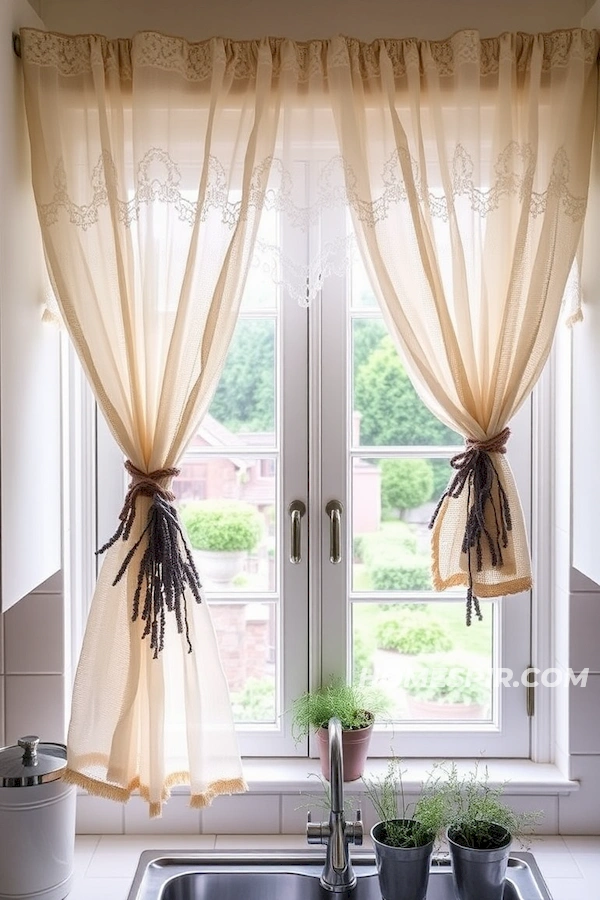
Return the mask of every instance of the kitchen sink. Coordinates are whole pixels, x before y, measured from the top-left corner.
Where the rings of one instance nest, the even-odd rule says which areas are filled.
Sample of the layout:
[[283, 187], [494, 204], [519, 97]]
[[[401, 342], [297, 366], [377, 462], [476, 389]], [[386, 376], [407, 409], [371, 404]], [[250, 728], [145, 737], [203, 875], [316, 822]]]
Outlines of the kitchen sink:
[[[323, 853], [297, 851], [266, 853], [197, 851], [197, 853], [150, 850], [142, 853], [127, 900], [337, 900], [381, 900], [374, 854], [368, 851], [352, 852], [352, 862], [357, 878], [357, 886], [351, 891], [333, 895], [321, 887], [319, 879], [323, 866]], [[552, 900], [533, 857], [530, 853], [517, 853], [510, 856], [503, 900]], [[450, 862], [446, 857], [433, 860], [426, 900], [454, 900]]]

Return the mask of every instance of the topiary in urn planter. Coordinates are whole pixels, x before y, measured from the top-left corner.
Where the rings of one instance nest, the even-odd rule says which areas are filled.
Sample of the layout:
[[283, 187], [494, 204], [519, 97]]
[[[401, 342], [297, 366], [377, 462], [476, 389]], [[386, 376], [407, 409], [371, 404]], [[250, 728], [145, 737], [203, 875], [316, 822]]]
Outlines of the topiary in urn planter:
[[204, 500], [186, 503], [182, 506], [181, 517], [186, 528], [191, 545], [194, 550], [201, 575], [213, 582], [220, 583], [229, 583], [242, 569], [246, 554], [255, 549], [260, 540], [262, 529], [261, 517], [255, 507], [243, 501], [227, 500]]

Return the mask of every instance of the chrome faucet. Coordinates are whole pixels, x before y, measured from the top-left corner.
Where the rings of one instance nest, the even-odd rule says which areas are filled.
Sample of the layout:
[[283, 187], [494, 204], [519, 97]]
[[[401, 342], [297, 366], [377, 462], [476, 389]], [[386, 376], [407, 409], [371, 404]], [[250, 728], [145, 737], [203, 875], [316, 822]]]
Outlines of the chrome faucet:
[[343, 892], [352, 889], [356, 884], [356, 876], [352, 867], [348, 848], [350, 843], [361, 846], [363, 838], [363, 829], [360, 810], [357, 811], [356, 821], [349, 823], [345, 822], [343, 790], [343, 766], [341, 746], [341, 721], [337, 718], [331, 718], [328, 724], [331, 807], [328, 822], [312, 823], [309, 812], [307, 827], [307, 840], [309, 844], [326, 844], [327, 848], [325, 864], [320, 879], [321, 886], [331, 892]]

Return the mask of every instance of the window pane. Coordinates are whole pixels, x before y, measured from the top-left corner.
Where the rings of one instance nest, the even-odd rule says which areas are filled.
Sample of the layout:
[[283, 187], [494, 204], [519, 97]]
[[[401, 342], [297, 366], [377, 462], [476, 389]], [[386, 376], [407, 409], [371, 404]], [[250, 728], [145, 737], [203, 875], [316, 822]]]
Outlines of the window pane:
[[379, 304], [370, 283], [363, 265], [359, 258], [355, 258], [352, 263], [350, 277], [350, 300], [352, 308], [363, 309], [379, 309]]
[[241, 318], [237, 324], [217, 390], [200, 430], [212, 432], [213, 442], [225, 445], [271, 447], [275, 445], [275, 349], [276, 321], [274, 317]]
[[381, 317], [354, 318], [352, 323], [353, 421], [353, 446], [416, 446], [453, 446], [462, 444], [462, 437], [440, 422], [423, 404], [413, 387]]
[[182, 518], [185, 525], [203, 586], [207, 592], [263, 592], [276, 590], [277, 547], [276, 500], [277, 467], [275, 458], [224, 457], [190, 456], [183, 461], [180, 476], [174, 481], [173, 490], [178, 499]]
[[444, 490], [453, 471], [448, 460], [400, 457], [381, 459], [363, 459], [354, 457], [352, 468], [352, 513], [353, 591], [416, 591], [432, 589], [430, 571], [431, 547], [431, 532], [428, 526], [438, 500]]
[[234, 715], [236, 722], [274, 724], [276, 720], [277, 637], [278, 617], [276, 603], [211, 603], [211, 617], [215, 628], [221, 660], [229, 687]]
[[465, 625], [465, 605], [461, 602], [445, 602], [381, 604], [354, 602], [353, 607], [353, 664], [354, 678], [377, 684], [389, 695], [391, 704], [390, 717], [396, 721], [431, 721], [435, 722], [490, 721], [492, 717], [492, 687], [494, 606], [489, 603], [482, 603], [484, 619], [467, 629]]

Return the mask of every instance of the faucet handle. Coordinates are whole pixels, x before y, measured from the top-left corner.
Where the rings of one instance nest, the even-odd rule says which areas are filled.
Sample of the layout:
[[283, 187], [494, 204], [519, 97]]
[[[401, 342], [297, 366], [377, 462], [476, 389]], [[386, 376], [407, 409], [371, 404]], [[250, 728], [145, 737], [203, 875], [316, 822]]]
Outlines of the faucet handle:
[[362, 846], [364, 832], [362, 820], [362, 813], [359, 807], [356, 812], [356, 818], [354, 822], [346, 824], [346, 830], [348, 842], [353, 844], [356, 846]]
[[311, 811], [308, 811], [307, 816], [307, 824], [306, 828], [307, 844], [318, 844], [327, 843], [323, 839], [323, 822], [313, 823], [312, 820]]

